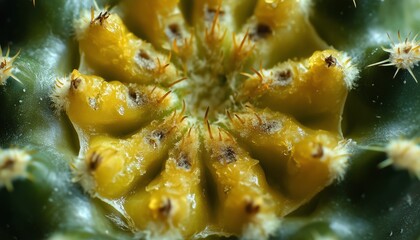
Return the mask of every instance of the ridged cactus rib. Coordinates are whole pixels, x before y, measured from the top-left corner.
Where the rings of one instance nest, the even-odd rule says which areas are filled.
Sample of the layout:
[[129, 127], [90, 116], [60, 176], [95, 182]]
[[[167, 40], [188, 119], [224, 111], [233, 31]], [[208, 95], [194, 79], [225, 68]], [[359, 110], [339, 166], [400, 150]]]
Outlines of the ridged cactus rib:
[[175, 108], [173, 97], [161, 88], [135, 84], [125, 84], [118, 81], [113, 81], [107, 82], [103, 78], [92, 75], [85, 75], [74, 69], [69, 78], [58, 79], [52, 96], [57, 110], [64, 109], [72, 122], [78, 127], [83, 129], [85, 133], [93, 134], [102, 133], [123, 133], [135, 130], [136, 128], [164, 115], [164, 112]]
[[159, 168], [168, 151], [185, 128], [184, 117], [177, 114], [173, 114], [161, 122], [156, 120], [136, 133], [124, 139], [120, 139], [107, 136], [98, 135], [91, 138], [89, 142], [84, 156], [76, 166], [77, 177], [81, 180], [85, 188], [94, 195], [98, 195], [98, 197], [114, 199], [122, 197], [139, 184], [144, 186], [146, 181], [150, 180]]
[[153, 237], [166, 236], [173, 238], [176, 236], [190, 238], [199, 232], [204, 230], [209, 220], [209, 207], [207, 202], [204, 189], [205, 183], [204, 178], [202, 158], [200, 150], [201, 147], [197, 130], [190, 128], [177, 144], [170, 150], [162, 171], [147, 187], [140, 189], [134, 194], [128, 197], [124, 205], [124, 208], [136, 228], [141, 229], [148, 229]]
[[[215, 184], [216, 192], [216, 220], [219, 228], [229, 233], [245, 237], [260, 236], [259, 238], [267, 238], [279, 225], [279, 220], [276, 216], [283, 216], [288, 205], [281, 196], [270, 188], [266, 181], [264, 172], [257, 160], [251, 158], [245, 149], [241, 148], [232, 136], [225, 132], [209, 125], [208, 132], [204, 135], [205, 155], [205, 162]], [[246, 232], [252, 236], [242, 235]]]
[[[249, 32], [250, 39], [254, 41], [256, 45], [255, 50], [255, 63], [261, 62], [265, 66], [272, 66], [281, 61], [291, 58], [307, 56], [315, 50], [324, 49], [328, 47], [317, 35], [313, 28], [307, 19], [310, 5], [310, 1], [305, 0], [301, 1], [282, 1], [278, 0], [274, 1], [258, 0], [254, 12], [242, 29], [242, 34]], [[296, 40], [298, 39], [306, 39], [301, 42]], [[299, 44], [305, 44], [304, 48]]]
[[[242, 113], [229, 113], [230, 123], [230, 128], [234, 136], [248, 147], [255, 158], [259, 159], [271, 181], [269, 181], [287, 196], [295, 200], [297, 204], [313, 196], [326, 186], [330, 184], [332, 180], [342, 177], [345, 171], [347, 155], [346, 148], [341, 141], [341, 137], [336, 133], [331, 133], [321, 130], [314, 130], [304, 127], [288, 116], [268, 110], [258, 111], [252, 109]], [[289, 208], [292, 209], [294, 204], [289, 204]]]
[[[279, 228], [282, 218], [308, 201], [329, 184], [345, 175], [348, 157], [347, 140], [343, 139], [340, 126], [343, 107], [348, 93], [354, 85], [358, 72], [346, 53], [327, 48], [307, 22], [308, 2], [295, 0], [275, 1], [257, 1], [254, 9], [248, 19], [241, 17], [240, 7], [233, 1], [194, 1], [189, 14], [183, 12], [179, 1], [153, 1], [129, 0], [117, 7], [123, 18], [109, 10], [86, 10], [75, 24], [81, 59], [79, 70], [74, 70], [70, 77], [58, 80], [52, 97], [57, 109], [64, 110], [80, 136], [80, 154], [73, 164], [74, 177], [91, 195], [114, 207], [114, 212], [120, 214], [130, 230], [147, 238], [192, 238], [213, 235], [235, 235], [245, 239], [268, 238]], [[136, 8], [150, 8], [152, 15], [134, 15]], [[298, 51], [297, 39], [305, 39], [305, 51]], [[132, 30], [152, 43], [140, 39], [126, 27], [124, 21]], [[285, 61], [289, 57], [306, 57]], [[183, 19], [186, 15], [191, 16], [191, 21]]]
[[170, 61], [171, 57], [170, 53], [165, 55], [156, 51], [151, 44], [139, 39], [133, 34], [129, 32], [119, 16], [115, 14], [111, 14], [105, 10], [101, 11], [97, 18], [91, 16], [94, 12], [92, 9], [92, 13], [84, 12], [79, 20], [75, 23], [77, 39], [78, 39], [83, 62], [87, 66], [80, 66], [88, 69], [92, 68], [98, 73], [105, 77], [113, 79], [120, 79], [120, 81], [144, 84], [155, 83], [164, 83], [169, 84], [171, 81], [176, 80], [176, 70]]
[[[146, 40], [150, 41], [153, 45], [163, 49], [170, 49], [174, 47], [182, 47], [185, 40], [190, 38], [190, 32], [179, 7], [179, 0], [149, 1], [128, 0], [120, 4], [124, 14], [123, 18], [129, 27], [137, 34], [143, 36]], [[148, 9], [142, 14], [138, 14], [138, 9]]]
[[348, 91], [353, 87], [358, 71], [351, 63], [350, 59], [344, 53], [334, 50], [316, 51], [310, 58], [299, 62], [290, 60], [286, 62], [279, 64], [270, 69], [265, 69], [255, 70], [254, 75], [244, 74], [248, 78], [239, 90], [238, 96], [239, 100], [250, 102], [261, 108], [268, 107], [274, 110], [292, 115], [302, 122], [309, 120], [313, 122], [317, 118], [316, 127], [333, 131], [341, 131], [341, 117]]

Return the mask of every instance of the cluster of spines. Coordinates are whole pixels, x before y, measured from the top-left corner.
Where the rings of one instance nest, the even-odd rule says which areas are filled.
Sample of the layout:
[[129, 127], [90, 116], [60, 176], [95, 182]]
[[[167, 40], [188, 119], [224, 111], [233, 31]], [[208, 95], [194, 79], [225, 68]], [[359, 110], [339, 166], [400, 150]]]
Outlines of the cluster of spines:
[[5, 55], [3, 57], [3, 52], [1, 46], [0, 48], [0, 85], [5, 85], [8, 78], [11, 77], [20, 83], [21, 83], [19, 79], [12, 73], [13, 68], [13, 64], [16, 59], [19, 55], [19, 52], [17, 53], [12, 57], [10, 57], [10, 49], [9, 47]]
[[420, 162], [419, 158], [420, 154], [420, 147], [418, 139], [408, 139], [400, 138], [391, 140], [384, 146], [361, 146], [362, 150], [363, 149], [382, 152], [387, 155], [387, 159], [381, 162], [378, 166], [381, 168], [387, 167], [392, 165], [399, 170], [404, 170], [408, 171], [411, 175], [416, 177], [420, 180]]
[[[390, 140], [386, 146], [374, 146], [360, 147], [364, 149], [383, 152], [387, 154], [388, 158], [380, 163], [378, 167], [383, 168], [391, 165], [400, 170], [407, 170], [410, 174], [420, 178], [420, 163], [419, 159], [420, 153], [420, 148], [417, 140], [400, 139], [402, 138]], [[412, 38], [410, 38], [411, 32], [404, 40], [402, 37], [400, 31], [398, 31], [397, 36], [398, 42], [394, 41], [391, 36], [387, 33], [387, 36], [390, 42], [390, 47], [388, 48], [382, 47], [383, 51], [389, 53], [389, 57], [386, 59], [369, 65], [366, 67], [381, 66], [393, 66], [397, 68], [393, 77], [394, 79], [400, 70], [407, 70], [417, 84], [418, 81], [413, 71], [413, 70], [420, 62], [420, 43], [417, 39], [417, 34]]]
[[30, 151], [23, 149], [13, 147], [5, 149], [0, 148], [0, 190], [4, 185], [9, 191], [13, 190], [12, 182], [18, 179], [32, 178], [28, 171], [28, 167], [31, 163], [32, 157]]
[[416, 82], [418, 82], [416, 77], [412, 69], [419, 64], [420, 60], [420, 43], [417, 39], [417, 34], [410, 40], [410, 34], [403, 40], [399, 31], [398, 33], [398, 42], [394, 42], [394, 41], [388, 33], [387, 35], [391, 43], [390, 48], [382, 48], [385, 52], [389, 53], [389, 58], [379, 62], [368, 65], [368, 67], [377, 66], [377, 65], [382, 66], [395, 66], [397, 69], [393, 77], [395, 77], [401, 69], [407, 70]]

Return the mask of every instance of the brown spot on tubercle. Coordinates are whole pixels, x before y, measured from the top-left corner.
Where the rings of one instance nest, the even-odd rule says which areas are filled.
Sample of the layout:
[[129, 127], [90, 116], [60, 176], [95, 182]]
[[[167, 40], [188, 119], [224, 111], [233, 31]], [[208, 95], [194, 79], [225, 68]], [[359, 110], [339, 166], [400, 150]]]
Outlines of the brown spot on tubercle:
[[168, 217], [170, 215], [172, 208], [172, 204], [170, 199], [168, 197], [166, 200], [158, 209], [159, 214], [164, 217]]
[[0, 69], [3, 69], [7, 64], [7, 62], [5, 58], [0, 64]]
[[312, 152], [312, 157], [315, 158], [322, 158], [324, 154], [324, 152], [322, 144], [318, 143], [317, 142], [315, 151]]
[[245, 206], [245, 212], [250, 215], [252, 215], [257, 214], [260, 210], [261, 207], [253, 201], [252, 200], [248, 202], [247, 202]]
[[335, 58], [331, 55], [329, 56], [324, 60], [327, 65], [327, 67], [331, 67], [332, 65], [332, 67], [336, 66], [337, 62], [337, 59]]
[[102, 161], [103, 159], [103, 157], [99, 154], [97, 152], [93, 152], [89, 160], [89, 170], [91, 171], [95, 171], [98, 167]]
[[71, 81], [71, 85], [73, 89], [78, 89], [78, 88], [80, 85], [82, 81], [80, 78], [76, 78], [72, 80]]

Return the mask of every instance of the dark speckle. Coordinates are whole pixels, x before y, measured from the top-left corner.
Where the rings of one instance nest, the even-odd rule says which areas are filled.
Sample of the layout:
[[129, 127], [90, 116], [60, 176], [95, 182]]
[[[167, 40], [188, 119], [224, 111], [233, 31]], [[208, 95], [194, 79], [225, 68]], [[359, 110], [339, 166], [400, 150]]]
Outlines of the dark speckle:
[[325, 57], [325, 62], [327, 65], [327, 67], [332, 67], [336, 66], [337, 62], [337, 59], [335, 58], [331, 55], [329, 56], [326, 58]]
[[272, 34], [272, 29], [267, 24], [259, 23], [258, 23], [252, 33], [250, 33], [250, 38], [255, 41], [259, 40], [260, 39], [266, 38], [270, 35]]
[[172, 208], [172, 203], [170, 199], [168, 197], [165, 202], [158, 208], [158, 210], [161, 216], [166, 217], [168, 217], [170, 215]]
[[0, 170], [5, 169], [12, 170], [14, 167], [15, 163], [14, 159], [10, 158], [8, 158], [8, 160], [7, 158], [1, 166], [0, 165]]
[[289, 85], [292, 81], [293, 77], [292, 75], [292, 71], [290, 69], [287, 69], [283, 70], [274, 72], [274, 77], [275, 83], [273, 84], [283, 86]]
[[162, 140], [165, 136], [165, 133], [161, 130], [154, 130], [147, 139], [147, 142], [155, 148], [157, 148]]
[[152, 135], [155, 139], [160, 140], [162, 140], [164, 138], [165, 134], [163, 131], [159, 130], [155, 131], [153, 131]]
[[145, 100], [140, 92], [139, 92], [132, 88], [129, 88], [129, 93], [128, 93], [130, 97], [131, 100], [138, 105], [144, 104]]
[[6, 67], [7, 63], [6, 59], [4, 59], [0, 64], [0, 69], [2, 69]]
[[140, 50], [138, 54], [139, 57], [146, 60], [151, 60], [151, 59], [150, 55], [146, 52], [142, 50]]
[[412, 47], [410, 46], [408, 46], [404, 48], [403, 51], [403, 52], [407, 54], [411, 51]]
[[93, 152], [91, 156], [90, 155], [89, 164], [89, 170], [91, 171], [95, 171], [98, 167], [101, 162], [102, 162], [103, 158], [101, 155], [96, 152]]
[[228, 147], [223, 147], [221, 150], [221, 156], [219, 158], [220, 161], [225, 163], [227, 164], [232, 163], [236, 161], [236, 157], [237, 155], [233, 148], [230, 146], [226, 146]]
[[280, 125], [279, 122], [275, 121], [264, 121], [260, 126], [260, 128], [263, 132], [268, 133], [272, 133], [279, 130], [280, 129]]
[[256, 204], [255, 203], [254, 201], [250, 201], [246, 203], [245, 208], [245, 212], [248, 214], [252, 215], [257, 214], [260, 210], [260, 205]]
[[180, 154], [179, 159], [178, 157], [176, 164], [177, 162], [177, 167], [182, 168], [186, 170], [190, 170], [192, 165], [188, 158], [189, 157], [185, 154]]
[[[205, 19], [207, 22], [211, 22], [213, 21], [216, 14], [218, 10], [219, 9], [211, 8], [207, 8], [206, 11], [205, 15]], [[221, 9], [219, 11], [219, 18], [221, 18], [225, 15], [225, 11]]]
[[171, 23], [173, 24], [168, 25], [167, 29], [169, 34], [168, 34], [170, 38], [182, 38], [182, 35], [181, 30], [179, 24], [175, 23]]
[[312, 153], [312, 157], [315, 158], [322, 158], [324, 154], [323, 146], [319, 143], [317, 143], [315, 147], [315, 149]]
[[74, 89], [78, 89], [78, 88], [80, 85], [82, 81], [80, 78], [76, 78], [72, 80], [71, 81], [71, 87]]

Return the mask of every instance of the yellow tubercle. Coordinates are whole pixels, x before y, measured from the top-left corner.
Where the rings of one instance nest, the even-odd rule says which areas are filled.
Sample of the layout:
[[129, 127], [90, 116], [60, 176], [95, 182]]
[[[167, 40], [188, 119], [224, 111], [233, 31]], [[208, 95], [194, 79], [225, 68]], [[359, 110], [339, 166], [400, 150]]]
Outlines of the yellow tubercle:
[[198, 134], [191, 130], [183, 135], [184, 136], [169, 153], [169, 157], [166, 161], [164, 169], [160, 175], [156, 178], [145, 188], [141, 188], [133, 195], [128, 197], [124, 205], [125, 210], [129, 217], [134, 223], [136, 231], [145, 231], [152, 225], [157, 231], [153, 232], [154, 237], [162, 237], [169, 234], [174, 234], [175, 230], [184, 238], [190, 238], [204, 229], [209, 220], [207, 214], [208, 210], [206, 201], [203, 190], [203, 181], [202, 168], [200, 160]]
[[[264, 66], [271, 67], [279, 61], [283, 61], [292, 58], [307, 56], [315, 50], [328, 47], [319, 37], [307, 19], [307, 4], [303, 4], [301, 0], [284, 0], [274, 1], [258, 0], [253, 14], [248, 21], [242, 28], [242, 34], [249, 31], [251, 39], [256, 42], [255, 55], [256, 62], [261, 62]], [[304, 49], [301, 45], [305, 45]]]
[[257, 106], [262, 107], [269, 107], [270, 109], [293, 115], [300, 121], [310, 126], [336, 132], [341, 132], [341, 116], [348, 91], [353, 85], [358, 73], [357, 69], [352, 66], [349, 58], [343, 53], [333, 50], [316, 51], [310, 58], [299, 61], [288, 61], [280, 64], [270, 69], [261, 69], [247, 79], [239, 92], [239, 99], [246, 101], [250, 101]]
[[166, 95], [167, 92], [160, 88], [131, 84], [126, 85], [118, 81], [107, 82], [103, 78], [92, 75], [81, 74], [78, 70], [74, 70], [68, 79], [57, 80], [56, 89], [53, 95], [53, 100], [57, 108], [63, 107], [72, 122], [80, 128], [86, 133], [90, 134], [104, 133], [123, 134], [136, 129], [158, 117], [162, 116], [168, 111], [175, 107], [174, 95]]
[[208, 133], [204, 135], [204, 141], [206, 152], [205, 162], [215, 185], [217, 194], [216, 207], [216, 218], [220, 228], [222, 231], [240, 236], [244, 236], [244, 232], [251, 233], [257, 233], [256, 236], [267, 237], [278, 227], [279, 221], [276, 216], [280, 216], [284, 215], [283, 198], [270, 189], [266, 181], [264, 173], [257, 160], [252, 159], [245, 150], [241, 148], [229, 134], [220, 129], [216, 130], [215, 128], [208, 125]]
[[[79, 43], [80, 51], [87, 65], [82, 67], [94, 70], [98, 74], [110, 79], [119, 79], [124, 82], [140, 83], [144, 84], [151, 83], [156, 83], [167, 84], [177, 79], [178, 75], [176, 68], [170, 61], [170, 54], [164, 55], [156, 51], [151, 44], [141, 40], [129, 32], [119, 16], [108, 12], [102, 13], [96, 18], [88, 18], [89, 13], [85, 12], [82, 17], [76, 24], [76, 32]], [[98, 18], [105, 15], [106, 17]]]
[[345, 146], [345, 142], [338, 139], [334, 136], [326, 132], [316, 131], [316, 132], [306, 137], [301, 141], [296, 143], [291, 153], [293, 160], [288, 162], [287, 165], [288, 176], [284, 178], [283, 184], [284, 184], [286, 192], [293, 198], [308, 200], [331, 183], [334, 180], [342, 178], [347, 167], [348, 153]]
[[[165, 49], [171, 49], [174, 41], [176, 41], [178, 46], [182, 45], [185, 39], [189, 39], [191, 35], [182, 15], [181, 9], [179, 7], [179, 0], [163, 0], [151, 1], [133, 0], [123, 1], [121, 6], [124, 11], [124, 17], [129, 27], [131, 27], [136, 34], [143, 36], [155, 46]], [[142, 14], [138, 14], [140, 10]]]
[[311, 130], [299, 124], [292, 118], [282, 114], [273, 112], [269, 110], [252, 110], [242, 113], [229, 113], [231, 119], [230, 128], [235, 136], [249, 148], [251, 155], [260, 161], [265, 171], [270, 182], [279, 188], [276, 188], [288, 198], [294, 200], [289, 203], [288, 210], [292, 210], [303, 202], [308, 200], [334, 180], [342, 177], [346, 168], [348, 155], [345, 144], [339, 135], [330, 133], [322, 130]]
[[295, 17], [302, 14], [303, 11], [300, 6], [298, 0], [277, 0], [273, 1], [259, 0], [254, 11], [254, 16], [258, 22], [267, 26], [271, 29], [278, 29], [284, 27]]
[[138, 132], [124, 139], [113, 138], [106, 136], [96, 136], [91, 138], [87, 147], [87, 151], [84, 155], [83, 160], [76, 165], [76, 170], [77, 178], [92, 195], [107, 199], [113, 199], [120, 198], [138, 186], [145, 186], [158, 171], [168, 150], [174, 143], [186, 126], [183, 122], [184, 118], [175, 114], [166, 118], [163, 122], [155, 121]]

